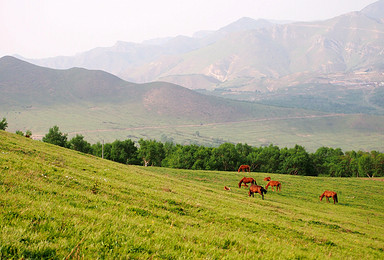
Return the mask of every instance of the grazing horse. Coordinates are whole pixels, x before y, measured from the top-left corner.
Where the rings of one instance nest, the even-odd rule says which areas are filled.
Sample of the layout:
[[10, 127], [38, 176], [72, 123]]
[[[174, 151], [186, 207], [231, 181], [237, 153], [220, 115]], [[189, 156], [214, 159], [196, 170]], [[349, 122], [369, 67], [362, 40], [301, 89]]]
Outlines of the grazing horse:
[[249, 190], [248, 194], [249, 196], [253, 196], [254, 198], [254, 193], [259, 193], [262, 197], [263, 201], [264, 199], [264, 193], [266, 194], [267, 192], [268, 191], [261, 186], [252, 184]]
[[329, 197], [332, 197], [334, 201], [334, 205], [337, 201], [338, 203], [337, 193], [333, 191], [328, 191], [326, 190], [323, 194], [318, 197], [320, 197], [320, 201], [322, 201], [322, 198], [325, 196], [328, 203], [329, 203]]
[[271, 181], [271, 177], [267, 177], [263, 179], [265, 180], [263, 181]]
[[241, 165], [238, 170], [238, 172], [243, 171], [243, 172], [247, 171], [250, 172], [250, 166], [248, 165]]
[[272, 189], [272, 191], [274, 191], [273, 187], [275, 186], [276, 187], [276, 191], [281, 191], [281, 183], [278, 181], [269, 181], [265, 188], [267, 190], [270, 185]]
[[256, 179], [254, 179], [250, 177], [243, 177], [240, 181], [238, 185], [239, 185], [239, 187], [240, 189], [243, 183], [243, 186], [247, 187], [249, 186], [245, 183], [257, 184], [255, 180]]

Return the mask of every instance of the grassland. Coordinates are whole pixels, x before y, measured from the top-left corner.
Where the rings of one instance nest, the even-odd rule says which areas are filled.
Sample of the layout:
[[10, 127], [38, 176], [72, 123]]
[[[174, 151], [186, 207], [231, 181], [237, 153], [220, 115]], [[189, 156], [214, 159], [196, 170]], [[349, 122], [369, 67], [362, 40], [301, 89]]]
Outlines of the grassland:
[[[276, 259], [384, 259], [384, 181], [360, 179], [320, 178], [269, 174], [274, 179], [282, 182], [282, 191], [278, 193], [269, 190], [263, 201], [258, 194], [253, 198], [248, 197], [246, 189], [235, 187], [243, 175], [236, 172], [192, 171], [173, 169], [123, 165], [1, 131], [0, 133], [0, 258], [28, 259], [101, 258], [111, 259], [120, 258], [149, 259], [249, 259], [253, 258]], [[339, 204], [320, 202], [318, 197], [325, 189], [336, 190], [339, 195]], [[261, 173], [249, 173], [260, 184], [266, 185], [262, 180], [268, 175]], [[224, 191], [223, 186], [230, 186], [232, 191]]]
[[155, 139], [163, 142], [171, 140], [177, 143], [184, 144], [194, 143], [207, 146], [217, 145], [221, 142], [246, 143], [253, 146], [257, 146], [273, 144], [282, 147], [292, 147], [296, 144], [302, 145], [309, 151], [314, 152], [320, 147], [325, 146], [344, 149], [344, 151], [357, 150], [369, 151], [374, 150], [384, 152], [384, 142], [377, 142], [384, 139], [384, 116], [364, 115], [348, 115], [342, 114], [326, 116], [321, 114], [312, 116], [305, 113], [302, 117], [295, 114], [273, 115], [263, 112], [257, 117], [228, 122], [202, 122], [197, 120], [189, 120], [182, 118], [174, 118], [154, 115], [140, 110], [140, 107], [130, 106], [106, 105], [93, 108], [90, 103], [87, 109], [85, 105], [61, 106], [54, 106], [50, 108], [34, 108], [23, 110], [14, 110], [1, 115], [6, 117], [9, 124], [7, 130], [11, 132], [31, 130], [35, 138], [41, 139], [48, 131], [51, 126], [58, 125], [61, 131], [69, 134], [69, 139], [81, 133], [89, 143], [104, 142], [112, 142], [117, 139], [122, 140], [131, 139], [137, 142], [140, 138], [149, 139]]

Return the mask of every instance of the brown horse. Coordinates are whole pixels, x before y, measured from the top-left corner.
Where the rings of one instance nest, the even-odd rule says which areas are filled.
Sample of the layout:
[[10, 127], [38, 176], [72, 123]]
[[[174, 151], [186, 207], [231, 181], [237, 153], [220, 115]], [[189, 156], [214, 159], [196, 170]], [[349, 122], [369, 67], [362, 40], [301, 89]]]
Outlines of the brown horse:
[[281, 191], [281, 183], [277, 181], [269, 181], [265, 188], [267, 190], [270, 185], [272, 189], [272, 191], [274, 191], [273, 187], [276, 187], [276, 191]]
[[250, 177], [243, 177], [240, 181], [238, 185], [239, 185], [239, 187], [240, 189], [243, 183], [243, 186], [247, 187], [249, 186], [245, 183], [257, 184], [255, 180], [256, 179], [254, 179]]
[[250, 166], [248, 165], [241, 165], [238, 170], [238, 172], [243, 171], [243, 172], [247, 171], [250, 172]]
[[263, 181], [271, 181], [271, 177], [267, 177], [263, 179], [265, 180]]
[[249, 190], [248, 194], [249, 196], [253, 196], [254, 198], [254, 193], [259, 193], [262, 197], [263, 201], [264, 199], [264, 193], [266, 194], [267, 192], [268, 191], [261, 186], [252, 184]]
[[334, 201], [334, 205], [337, 201], [338, 203], [337, 193], [333, 191], [330, 191], [326, 190], [323, 194], [318, 197], [320, 197], [320, 201], [322, 201], [322, 198], [325, 196], [328, 203], [329, 203], [329, 197], [332, 197]]

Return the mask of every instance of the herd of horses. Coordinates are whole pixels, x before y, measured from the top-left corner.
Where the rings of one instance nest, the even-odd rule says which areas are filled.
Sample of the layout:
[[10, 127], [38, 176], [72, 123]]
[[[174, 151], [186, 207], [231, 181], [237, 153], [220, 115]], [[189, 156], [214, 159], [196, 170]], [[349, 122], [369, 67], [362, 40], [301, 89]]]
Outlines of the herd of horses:
[[[251, 177], [243, 177], [238, 184], [238, 188], [244, 187], [248, 187], [247, 183], [248, 184], [250, 184], [248, 195], [254, 197], [254, 194], [257, 193], [261, 195], [263, 200], [264, 200], [264, 194], [266, 194], [269, 186], [271, 186], [273, 192], [275, 187], [277, 192], [281, 191], [281, 183], [278, 181], [271, 180], [271, 178], [269, 177], [264, 178], [264, 181], [268, 181], [267, 185], [265, 187], [258, 185], [257, 184], [255, 179]], [[338, 202], [337, 193], [333, 191], [329, 191], [327, 189], [324, 193], [319, 196], [321, 202], [324, 196], [325, 198], [326, 196], [326, 200], [329, 204], [329, 198], [333, 198], [334, 204]], [[242, 171], [246, 171], [250, 172], [250, 166], [246, 165], [241, 165], [238, 170], [238, 172]], [[226, 190], [230, 190], [230, 188], [226, 186], [223, 188]]]

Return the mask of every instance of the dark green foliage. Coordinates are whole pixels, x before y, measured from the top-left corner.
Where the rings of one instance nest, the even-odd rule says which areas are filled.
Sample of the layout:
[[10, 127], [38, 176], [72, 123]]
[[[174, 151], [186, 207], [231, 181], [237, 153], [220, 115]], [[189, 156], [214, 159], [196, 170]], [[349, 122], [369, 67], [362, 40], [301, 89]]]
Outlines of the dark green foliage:
[[71, 149], [85, 153], [90, 153], [91, 149], [91, 145], [86, 141], [84, 140], [84, 136], [80, 135], [77, 134], [76, 136], [71, 139], [68, 143], [68, 147]]
[[15, 132], [17, 135], [24, 136], [24, 134], [21, 130], [18, 130]]
[[140, 139], [139, 142], [139, 146], [138, 157], [142, 159], [145, 165], [160, 166], [162, 161], [165, 157], [165, 153], [164, 146], [162, 143], [155, 140], [148, 140]]
[[133, 141], [128, 139], [124, 141], [116, 140], [111, 144], [110, 159], [117, 162], [128, 164], [138, 164], [137, 155], [137, 148], [134, 143]]
[[223, 143], [218, 147], [205, 147], [194, 144], [190, 145], [182, 145], [171, 142], [162, 143], [155, 140], [148, 140], [140, 139], [138, 148], [130, 138], [124, 141], [116, 140], [111, 143], [102, 144], [98, 143], [91, 145], [86, 141], [82, 135], [77, 135], [67, 142], [67, 135], [60, 132], [58, 127], [54, 126], [43, 139], [43, 141], [66, 147], [71, 149], [90, 154], [110, 160], [125, 164], [140, 164], [182, 169], [205, 170], [237, 171], [238, 167], [243, 164], [250, 165], [252, 171], [260, 172], [310, 176], [353, 177], [379, 177], [384, 176], [384, 154], [376, 151], [368, 152], [360, 152], [350, 151], [345, 153], [339, 148], [320, 147], [315, 153], [308, 153], [301, 145], [296, 145], [292, 148], [280, 148], [272, 144], [265, 147], [254, 147], [244, 144]]
[[67, 134], [62, 134], [64, 133], [60, 132], [59, 127], [56, 125], [49, 129], [48, 135], [47, 133], [42, 139], [42, 141], [63, 147], [66, 147], [67, 145]]
[[3, 118], [0, 122], [0, 130], [6, 130], [6, 129], [8, 125], [6, 118]]

